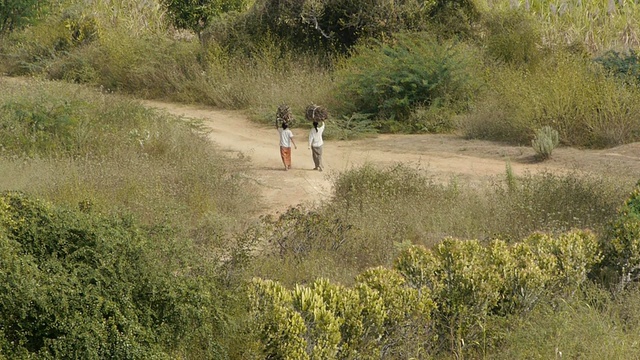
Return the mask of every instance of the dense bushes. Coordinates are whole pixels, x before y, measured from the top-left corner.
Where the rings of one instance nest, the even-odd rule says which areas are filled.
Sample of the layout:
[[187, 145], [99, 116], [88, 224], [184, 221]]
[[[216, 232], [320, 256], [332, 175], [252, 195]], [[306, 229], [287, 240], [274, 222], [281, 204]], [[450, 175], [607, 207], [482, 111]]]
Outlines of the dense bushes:
[[172, 23], [176, 28], [192, 30], [200, 37], [202, 30], [208, 26], [211, 20], [222, 13], [237, 10], [242, 10], [246, 5], [245, 0], [233, 1], [217, 1], [213, 0], [205, 1], [189, 1], [161, 0], [161, 3], [166, 7], [168, 15]]
[[[221, 107], [247, 109], [255, 118], [267, 118], [276, 104], [289, 103], [297, 113], [311, 100], [329, 107], [336, 120], [334, 138], [354, 138], [359, 131], [370, 132], [372, 128], [388, 132], [451, 132], [459, 129], [468, 136], [529, 145], [535, 129], [548, 125], [558, 130], [561, 144], [588, 147], [606, 147], [638, 140], [640, 123], [636, 118], [639, 93], [634, 82], [615, 80], [589, 59], [612, 49], [608, 54], [595, 59], [613, 72], [633, 72], [634, 51], [619, 53], [617, 42], [606, 49], [607, 31], [587, 32], [591, 25], [575, 29], [570, 22], [584, 21], [581, 13], [595, 14], [597, 23], [615, 28], [615, 37], [634, 31], [635, 5], [626, 4], [601, 11], [591, 1], [582, 6], [563, 4], [559, 9], [545, 1], [519, 6], [497, 3], [483, 8], [470, 1], [395, 2], [284, 2], [257, 1], [250, 9], [217, 17], [199, 13], [195, 7], [181, 15], [202, 33], [202, 42], [192, 41], [193, 34], [168, 30], [164, 8], [154, 1], [135, 6], [125, 2], [97, 2], [89, 8], [66, 5], [41, 23], [3, 39], [1, 70], [13, 74], [44, 74], [51, 78], [101, 85], [106, 89], [130, 92], [147, 97], [164, 97], [187, 102], [200, 102]], [[213, 13], [230, 10], [215, 2], [207, 2]], [[603, 17], [604, 12], [622, 15]], [[628, 49], [633, 36], [626, 36]], [[207, 21], [195, 22], [203, 14]], [[575, 35], [587, 31], [581, 40]]]
[[0, 36], [22, 27], [34, 21], [40, 10], [48, 6], [48, 1], [24, 0], [19, 1], [3, 1], [0, 5]]
[[610, 50], [601, 56], [597, 57], [594, 61], [600, 64], [608, 71], [615, 76], [622, 78], [624, 80], [633, 84], [640, 80], [640, 65], [638, 62], [638, 54], [632, 49], [626, 53], [622, 53], [612, 50]]
[[282, 41], [302, 51], [310, 50], [320, 52], [346, 52], [359, 41], [372, 38], [385, 39], [400, 31], [407, 30], [424, 30], [438, 2], [407, 0], [393, 3], [375, 0], [343, 1], [345, 0], [315, 1], [311, 0], [297, 2], [291, 1], [258, 0], [247, 13], [245, 21], [254, 41], [259, 40], [266, 34], [274, 35], [278, 41]]
[[[271, 279], [280, 278], [283, 282], [255, 279], [250, 286], [252, 327], [256, 341], [248, 352], [257, 351], [257, 356], [275, 356], [294, 346], [301, 359], [321, 353], [330, 358], [397, 356], [423, 358], [445, 353], [474, 357], [500, 353], [504, 347], [519, 354], [540, 352], [545, 346], [539, 342], [554, 336], [529, 327], [529, 331], [541, 338], [524, 340], [541, 348], [524, 350], [505, 329], [546, 321], [555, 328], [562, 327], [553, 316], [573, 317], [578, 311], [588, 317], [575, 320], [607, 326], [600, 306], [615, 299], [605, 288], [616, 288], [616, 296], [627, 296], [623, 289], [637, 279], [637, 220], [637, 188], [618, 213], [615, 209], [623, 196], [600, 193], [606, 185], [594, 179], [546, 174], [509, 180], [489, 197], [495, 208], [485, 203], [474, 209], [489, 215], [479, 221], [486, 223], [495, 217], [504, 234], [507, 221], [527, 230], [506, 236], [495, 233], [488, 241], [462, 240], [447, 237], [428, 248], [410, 245], [403, 230], [413, 221], [406, 220], [410, 213], [394, 210], [409, 209], [438, 219], [467, 217], [460, 210], [474, 206], [474, 200], [459, 187], [456, 194], [398, 168], [380, 172], [369, 167], [350, 173], [338, 182], [336, 200], [343, 211], [346, 204], [337, 199], [348, 198], [351, 207], [363, 214], [362, 222], [353, 214], [347, 217], [326, 218], [328, 207], [312, 213], [291, 212], [272, 223], [269, 231], [255, 235], [280, 244], [278, 273], [262, 273]], [[301, 274], [294, 280], [281, 272], [303, 271], [316, 256], [329, 268], [338, 264], [349, 274], [355, 273], [348, 265], [353, 256], [372, 256], [368, 251], [383, 243], [387, 245], [377, 248], [388, 256], [393, 253], [393, 270], [359, 268], [362, 274], [349, 281], [344, 274], [323, 273], [350, 287], [345, 287]], [[569, 341], [556, 347], [572, 354], [591, 350]], [[613, 321], [627, 323], [622, 317], [632, 315], [638, 308], [623, 309], [618, 304], [615, 311], [624, 311]], [[451, 197], [452, 202], [431, 204], [435, 207], [425, 211], [415, 205]], [[353, 343], [351, 336], [362, 332], [379, 336], [379, 341], [361, 337], [361, 342]], [[403, 206], [375, 212], [392, 198]], [[573, 227], [586, 227], [598, 221], [597, 232], [569, 230]], [[617, 343], [611, 353], [628, 353], [632, 348]], [[519, 235], [537, 229], [546, 229], [556, 234], [535, 232], [517, 240]], [[399, 328], [383, 319], [392, 314], [397, 317], [393, 324], [403, 324]], [[372, 226], [376, 235], [365, 238], [366, 226]], [[364, 303], [376, 311], [363, 312], [357, 307]], [[584, 314], [586, 303], [595, 306], [589, 314]], [[409, 299], [413, 290], [418, 290], [418, 301]], [[294, 267], [289, 268], [288, 261], [293, 254], [296, 259]], [[443, 216], [437, 212], [440, 207], [452, 211]], [[525, 330], [518, 330], [519, 340], [527, 337]], [[377, 290], [371, 295], [364, 292], [367, 286]], [[388, 210], [395, 218], [378, 216]], [[622, 329], [619, 334], [624, 337], [635, 337]], [[360, 250], [352, 253], [347, 249], [354, 245]], [[618, 274], [612, 277], [600, 276], [607, 272]], [[399, 313], [395, 303], [404, 303]], [[377, 287], [367, 282], [375, 278]], [[529, 317], [532, 312], [543, 318]], [[636, 326], [632, 318], [627, 326]], [[358, 355], [346, 352], [356, 349]], [[339, 232], [324, 232], [330, 228]]]
[[[191, 357], [210, 358], [221, 356], [220, 335], [224, 333], [224, 322], [219, 295], [214, 279], [207, 276], [209, 264], [201, 264], [189, 254], [186, 244], [175, 247], [166, 239], [160, 243], [153, 243], [131, 219], [110, 219], [65, 209], [15, 193], [4, 193], [0, 198], [0, 300], [1, 354], [13, 358], [32, 356], [36, 358], [118, 358], [122, 359]], [[172, 261], [158, 261], [168, 256]]]
[[397, 257], [395, 271], [379, 268], [367, 270], [360, 275], [352, 288], [345, 288], [320, 279], [307, 287], [298, 286], [290, 291], [275, 282], [256, 279], [251, 285], [252, 312], [257, 336], [265, 357], [293, 358], [345, 358], [410, 357], [427, 358], [445, 349], [463, 357], [467, 354], [479, 353], [496, 342], [499, 336], [487, 327], [489, 317], [511, 315], [530, 310], [547, 295], [574, 291], [586, 281], [588, 272], [602, 259], [595, 236], [588, 232], [572, 232], [555, 237], [537, 234], [511, 246], [499, 240], [483, 247], [479, 242], [445, 239], [432, 250], [419, 247], [408, 247]]
[[635, 282], [639, 279], [640, 269], [640, 182], [634, 190], [629, 198], [619, 210], [619, 217], [612, 223], [610, 237], [604, 239], [602, 245], [605, 250], [606, 248], [604, 263], [612, 269], [618, 275], [619, 289], [623, 289], [631, 283]]
[[338, 98], [344, 99], [343, 112], [356, 112], [369, 114], [381, 122], [390, 119], [400, 127], [404, 126], [411, 131], [421, 131], [426, 126], [419, 122], [414, 124], [408, 123], [410, 114], [417, 108], [447, 108], [452, 112], [464, 110], [472, 99], [480, 84], [474, 73], [474, 66], [471, 59], [473, 51], [461, 44], [442, 44], [428, 34], [416, 35], [398, 35], [396, 40], [390, 44], [379, 43], [373, 46], [362, 46], [357, 48], [354, 55], [349, 58], [337, 74], [339, 91]]

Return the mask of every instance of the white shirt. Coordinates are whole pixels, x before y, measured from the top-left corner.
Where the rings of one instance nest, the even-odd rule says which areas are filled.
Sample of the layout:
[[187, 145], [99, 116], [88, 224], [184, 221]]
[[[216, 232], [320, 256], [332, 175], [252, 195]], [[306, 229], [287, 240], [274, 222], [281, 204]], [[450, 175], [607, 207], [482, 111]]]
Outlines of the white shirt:
[[322, 136], [325, 126], [324, 122], [322, 122], [322, 125], [318, 127], [317, 132], [315, 128], [311, 128], [309, 135], [309, 146], [315, 147], [319, 147], [323, 145], [323, 140]]
[[280, 146], [283, 147], [291, 147], [291, 138], [294, 136], [290, 129], [286, 129], [278, 128], [278, 131], [280, 135]]

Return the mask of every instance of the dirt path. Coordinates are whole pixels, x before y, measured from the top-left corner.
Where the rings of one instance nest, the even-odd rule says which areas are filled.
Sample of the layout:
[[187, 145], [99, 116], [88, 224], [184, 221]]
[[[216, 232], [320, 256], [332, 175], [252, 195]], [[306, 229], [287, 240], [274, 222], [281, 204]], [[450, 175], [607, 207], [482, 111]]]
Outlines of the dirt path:
[[640, 142], [606, 150], [582, 150], [567, 148], [555, 149], [552, 160], [536, 163], [533, 149], [529, 147], [507, 146], [491, 142], [475, 140], [465, 140], [453, 135], [382, 135], [375, 138], [355, 141], [325, 141], [324, 152], [325, 172], [314, 171], [310, 152], [307, 148], [308, 128], [292, 128], [299, 148], [292, 152], [292, 171], [284, 171], [279, 155], [277, 133], [274, 128], [260, 125], [250, 121], [239, 112], [212, 109], [207, 107], [184, 105], [154, 101], [142, 101], [146, 106], [163, 110], [178, 116], [201, 119], [211, 130], [210, 139], [224, 151], [235, 152], [249, 157], [255, 170], [251, 176], [262, 189], [264, 208], [258, 210], [262, 213], [276, 213], [301, 203], [311, 203], [327, 199], [331, 194], [332, 177], [341, 172], [368, 162], [383, 166], [400, 162], [421, 169], [438, 181], [448, 181], [454, 178], [463, 183], [477, 183], [504, 174], [508, 162], [516, 175], [544, 171], [557, 172], [580, 171], [601, 175], [620, 177], [635, 183], [640, 177]]

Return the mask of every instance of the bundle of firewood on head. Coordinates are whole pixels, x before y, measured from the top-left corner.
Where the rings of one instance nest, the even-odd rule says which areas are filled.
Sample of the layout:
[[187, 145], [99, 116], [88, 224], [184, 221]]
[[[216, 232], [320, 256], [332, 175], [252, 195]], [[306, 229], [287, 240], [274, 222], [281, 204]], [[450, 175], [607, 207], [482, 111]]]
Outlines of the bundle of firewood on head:
[[305, 114], [305, 118], [310, 121], [316, 122], [320, 122], [326, 120], [328, 116], [328, 114], [327, 110], [323, 107], [318, 105], [312, 104], [310, 104], [306, 109]]
[[293, 120], [293, 115], [289, 106], [285, 104], [281, 104], [278, 108], [276, 112], [276, 127], [280, 126], [281, 124], [285, 124], [290, 125]]

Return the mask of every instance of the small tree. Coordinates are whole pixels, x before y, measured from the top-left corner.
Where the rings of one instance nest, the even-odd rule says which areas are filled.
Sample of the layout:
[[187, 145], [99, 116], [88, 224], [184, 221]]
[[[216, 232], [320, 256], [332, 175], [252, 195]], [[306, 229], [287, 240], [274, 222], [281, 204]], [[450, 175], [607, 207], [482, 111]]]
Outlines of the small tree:
[[196, 33], [201, 40], [201, 35], [203, 30], [208, 26], [214, 17], [226, 12], [240, 10], [246, 6], [246, 0], [162, 0], [162, 4], [166, 7], [168, 14], [173, 26], [179, 29], [185, 29], [190, 30]]
[[3, 35], [23, 26], [30, 23], [44, 6], [48, 4], [48, 1], [30, 0], [5, 0], [0, 2], [0, 35]]

